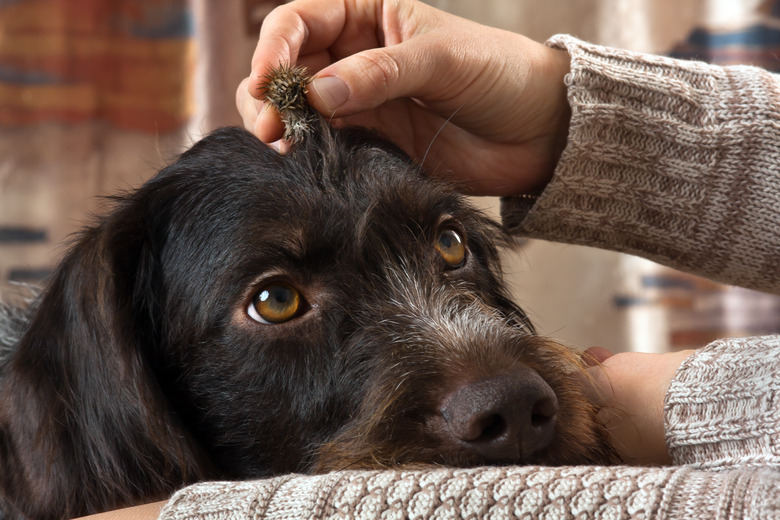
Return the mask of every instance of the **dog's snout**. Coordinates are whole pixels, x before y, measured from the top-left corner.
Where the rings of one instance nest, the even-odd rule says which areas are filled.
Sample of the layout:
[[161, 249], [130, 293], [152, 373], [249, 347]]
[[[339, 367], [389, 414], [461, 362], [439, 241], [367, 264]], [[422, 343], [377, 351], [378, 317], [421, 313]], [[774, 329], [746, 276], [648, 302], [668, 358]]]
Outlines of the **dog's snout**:
[[536, 371], [523, 366], [509, 373], [460, 386], [444, 398], [441, 413], [446, 425], [445, 434], [451, 437], [451, 441], [489, 462], [515, 462], [528, 461], [550, 444], [554, 435], [558, 405], [555, 393]]

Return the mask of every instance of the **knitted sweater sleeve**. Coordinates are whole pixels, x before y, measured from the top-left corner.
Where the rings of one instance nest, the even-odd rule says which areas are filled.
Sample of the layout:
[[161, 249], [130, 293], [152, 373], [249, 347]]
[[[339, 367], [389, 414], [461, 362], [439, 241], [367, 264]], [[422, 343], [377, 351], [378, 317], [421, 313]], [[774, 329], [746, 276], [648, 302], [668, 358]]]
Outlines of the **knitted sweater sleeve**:
[[572, 114], [567, 145], [551, 180], [536, 202], [522, 197], [503, 199], [502, 218], [509, 231], [525, 236], [585, 245], [631, 253], [716, 280], [765, 291], [780, 292], [780, 144], [780, 78], [752, 66], [721, 67], [623, 51], [589, 44], [568, 36], [556, 36], [547, 45], [567, 50], [571, 56], [571, 70], [566, 79]]

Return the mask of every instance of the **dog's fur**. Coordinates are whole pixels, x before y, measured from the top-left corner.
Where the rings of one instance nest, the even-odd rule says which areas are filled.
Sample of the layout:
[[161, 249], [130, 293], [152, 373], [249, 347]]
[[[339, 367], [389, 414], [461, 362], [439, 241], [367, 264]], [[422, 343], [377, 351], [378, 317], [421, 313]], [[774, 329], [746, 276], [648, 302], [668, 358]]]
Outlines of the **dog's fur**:
[[[113, 210], [77, 238], [39, 298], [20, 317], [4, 312], [0, 390], [0, 485], [7, 517], [63, 518], [164, 498], [183, 485], [205, 479], [245, 479], [282, 473], [421, 464], [472, 465], [521, 463], [566, 464], [615, 462], [592, 406], [579, 394], [579, 358], [561, 346], [535, 335], [525, 314], [508, 297], [502, 284], [497, 248], [508, 241], [499, 226], [472, 208], [451, 186], [427, 178], [397, 149], [366, 132], [329, 129], [281, 156], [241, 129], [222, 129], [205, 138], [138, 190], [117, 200]], [[246, 311], [256, 293], [270, 281], [283, 281], [301, 292], [302, 310], [288, 321], [272, 325], [255, 322]], [[450, 266], [436, 250], [442, 230], [453, 230], [465, 241], [465, 259]], [[501, 409], [526, 398], [537, 422], [515, 431]], [[523, 439], [529, 427], [543, 429], [541, 438]]]

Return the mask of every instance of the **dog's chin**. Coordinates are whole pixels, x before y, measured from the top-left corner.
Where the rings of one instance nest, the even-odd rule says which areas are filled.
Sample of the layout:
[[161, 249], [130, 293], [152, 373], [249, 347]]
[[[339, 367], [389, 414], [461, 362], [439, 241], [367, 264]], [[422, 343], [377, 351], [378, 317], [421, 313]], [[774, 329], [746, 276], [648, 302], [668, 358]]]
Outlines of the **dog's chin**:
[[[552, 340], [491, 320], [482, 325], [483, 335], [469, 338], [466, 330], [451, 337], [453, 346], [448, 350], [430, 338], [438, 356], [416, 357], [413, 365], [394, 364], [393, 369], [370, 376], [372, 391], [364, 398], [361, 408], [339, 432], [319, 449], [316, 458], [316, 472], [350, 468], [378, 468], [435, 465], [466, 467], [489, 465], [552, 465], [611, 464], [621, 462], [608, 442], [609, 436], [597, 417], [599, 410], [589, 399], [584, 389], [584, 366], [580, 357], [570, 349]], [[446, 365], [440, 362], [441, 356], [450, 360]], [[415, 351], [424, 348], [416, 344]]]

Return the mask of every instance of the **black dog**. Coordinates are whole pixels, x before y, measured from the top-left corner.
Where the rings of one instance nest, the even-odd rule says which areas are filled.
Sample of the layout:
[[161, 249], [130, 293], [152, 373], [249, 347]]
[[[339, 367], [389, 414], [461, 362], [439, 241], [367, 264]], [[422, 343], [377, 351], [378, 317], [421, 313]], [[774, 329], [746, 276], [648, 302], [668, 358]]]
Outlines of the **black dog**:
[[44, 290], [21, 319], [6, 312], [0, 387], [0, 481], [6, 518], [65, 518], [164, 498], [179, 487], [205, 479], [246, 479], [282, 473], [431, 463], [464, 466], [520, 463], [565, 464], [615, 461], [592, 407], [579, 393], [579, 358], [564, 348], [535, 335], [524, 313], [509, 300], [502, 284], [496, 246], [507, 242], [499, 226], [472, 208], [452, 187], [424, 177], [410, 160], [392, 146], [363, 131], [327, 129], [281, 156], [241, 129], [223, 129], [206, 137], [138, 190], [116, 201], [115, 209], [79, 236]]

